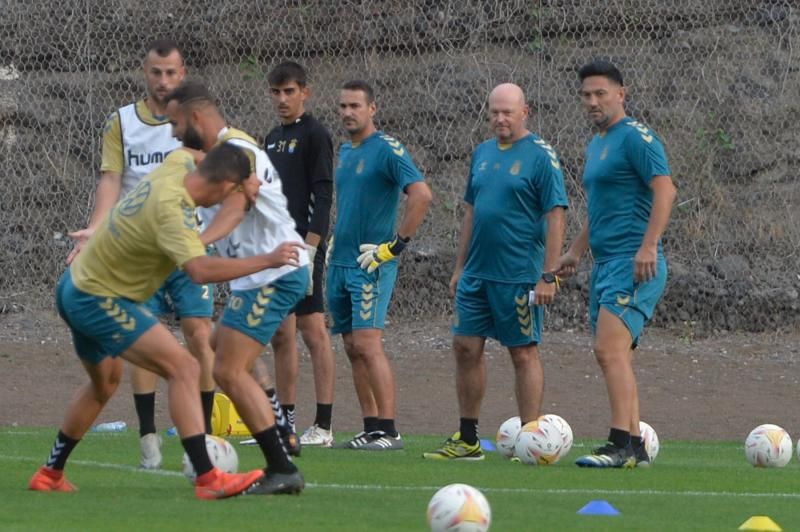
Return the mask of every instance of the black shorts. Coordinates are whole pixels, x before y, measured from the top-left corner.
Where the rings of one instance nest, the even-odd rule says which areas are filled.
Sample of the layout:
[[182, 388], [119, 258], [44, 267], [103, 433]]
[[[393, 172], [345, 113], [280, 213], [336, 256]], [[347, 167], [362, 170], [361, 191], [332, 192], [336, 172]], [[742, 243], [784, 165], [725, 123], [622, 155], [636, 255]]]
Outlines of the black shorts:
[[325, 264], [325, 246], [320, 246], [315, 256], [313, 272], [313, 293], [300, 301], [291, 312], [301, 316], [316, 313], [320, 313], [324, 312], [323, 276]]

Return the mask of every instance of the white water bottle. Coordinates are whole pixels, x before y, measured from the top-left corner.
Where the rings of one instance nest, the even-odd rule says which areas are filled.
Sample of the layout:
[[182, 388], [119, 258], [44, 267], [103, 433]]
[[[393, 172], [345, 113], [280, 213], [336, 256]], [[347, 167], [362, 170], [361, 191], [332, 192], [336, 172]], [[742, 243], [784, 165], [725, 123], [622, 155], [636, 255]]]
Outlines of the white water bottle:
[[127, 428], [127, 424], [123, 421], [116, 421], [112, 422], [108, 422], [99, 424], [94, 426], [91, 430], [91, 432], [124, 432]]

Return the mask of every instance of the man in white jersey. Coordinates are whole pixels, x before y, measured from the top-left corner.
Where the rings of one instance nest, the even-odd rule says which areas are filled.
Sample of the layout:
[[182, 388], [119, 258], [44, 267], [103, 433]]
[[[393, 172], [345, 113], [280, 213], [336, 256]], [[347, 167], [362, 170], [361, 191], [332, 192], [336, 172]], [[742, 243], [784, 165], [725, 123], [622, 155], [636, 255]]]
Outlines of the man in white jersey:
[[[136, 186], [142, 178], [161, 164], [170, 152], [182, 146], [172, 135], [171, 128], [165, 116], [166, 96], [180, 84], [186, 73], [182, 54], [175, 42], [167, 39], [153, 41], [148, 47], [143, 66], [148, 96], [115, 111], [107, 120], [103, 134], [101, 176], [96, 189], [95, 207], [88, 228], [69, 234], [78, 242], [66, 261], [70, 263], [116, 202]], [[211, 324], [210, 319], [213, 314], [213, 284], [196, 284], [182, 271], [176, 270], [145, 306], [154, 314], [162, 316], [174, 313], [180, 318], [181, 328], [189, 349], [201, 364], [200, 388], [207, 433], [209, 432], [215, 385], [212, 377], [213, 351], [210, 346]], [[141, 456], [140, 465], [146, 469], [158, 469], [162, 462], [160, 437], [156, 434], [155, 417], [155, 391], [158, 378], [156, 374], [132, 364], [131, 377], [135, 405], [139, 422]]]
[[[303, 477], [289, 457], [282, 441], [275, 417], [280, 408], [271, 409], [266, 395], [249, 370], [286, 316], [305, 295], [309, 280], [309, 255], [304, 249], [299, 252], [298, 265], [266, 270], [230, 281], [231, 294], [216, 331], [216, 357], [213, 374], [216, 381], [229, 396], [261, 449], [267, 464], [264, 480], [247, 492], [255, 494], [298, 493], [305, 487]], [[232, 233], [216, 242], [217, 250], [230, 257], [251, 257], [278, 246], [282, 241], [302, 241], [290, 214], [279, 177], [266, 154], [252, 137], [238, 130], [228, 127], [207, 89], [201, 83], [186, 82], [167, 97], [167, 112], [175, 135], [187, 147], [208, 151], [219, 143], [230, 143], [243, 149], [250, 158], [252, 169], [261, 183], [256, 200]], [[218, 224], [218, 208], [198, 210], [206, 223]]]

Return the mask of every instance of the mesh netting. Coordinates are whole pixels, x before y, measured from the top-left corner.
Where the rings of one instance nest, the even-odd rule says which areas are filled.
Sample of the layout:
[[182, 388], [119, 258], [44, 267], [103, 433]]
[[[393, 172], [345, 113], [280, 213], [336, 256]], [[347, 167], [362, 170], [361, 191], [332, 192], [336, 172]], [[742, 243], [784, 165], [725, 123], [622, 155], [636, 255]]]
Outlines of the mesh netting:
[[[0, 309], [52, 306], [52, 289], [71, 245], [64, 233], [86, 225], [99, 168], [100, 130], [108, 113], [142, 95], [141, 62], [146, 44], [155, 37], [171, 36], [183, 47], [191, 75], [205, 81], [217, 95], [230, 122], [260, 138], [275, 124], [263, 73], [279, 61], [293, 58], [309, 68], [314, 95], [309, 107], [341, 141], [345, 140], [336, 115], [337, 87], [350, 78], [371, 80], [377, 91], [379, 126], [405, 143], [436, 194], [433, 208], [403, 262], [391, 313], [400, 318], [417, 318], [450, 313], [451, 302], [446, 289], [454, 260], [461, 215], [461, 202], [472, 148], [488, 135], [485, 104], [489, 90], [499, 82], [512, 81], [522, 86], [534, 111], [529, 126], [556, 147], [561, 154], [571, 203], [569, 235], [575, 235], [586, 203], [580, 184], [584, 149], [592, 132], [579, 104], [576, 70], [598, 56], [618, 64], [629, 88], [628, 112], [657, 131], [665, 143], [680, 195], [665, 240], [672, 278], [655, 320], [693, 330], [763, 330], [800, 321], [798, 261], [800, 238], [797, 142], [800, 117], [800, 10], [794, 0], [625, 0], [601, 3], [572, 0], [394, 1], [372, 0], [257, 2], [239, 0], [186, 2], [176, 0], [28, 2], [0, 0], [0, 146], [4, 175], [1, 201]], [[587, 264], [549, 313], [549, 327], [562, 328], [586, 321]]]

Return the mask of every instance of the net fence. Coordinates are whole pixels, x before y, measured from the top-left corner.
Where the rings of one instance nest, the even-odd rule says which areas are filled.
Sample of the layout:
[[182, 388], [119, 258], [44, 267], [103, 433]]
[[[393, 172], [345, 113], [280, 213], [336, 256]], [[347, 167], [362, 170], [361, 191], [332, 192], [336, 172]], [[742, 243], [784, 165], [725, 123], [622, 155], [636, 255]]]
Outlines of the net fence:
[[[404, 142], [435, 193], [433, 208], [402, 262], [391, 314], [402, 319], [423, 319], [452, 312], [447, 287], [452, 269], [462, 213], [461, 204], [472, 148], [490, 135], [486, 119], [486, 98], [493, 85], [509, 80], [522, 86], [533, 112], [528, 125], [560, 151], [571, 205], [568, 237], [575, 235], [586, 210], [581, 181], [584, 149], [592, 133], [578, 101], [576, 69], [593, 58], [607, 58], [619, 65], [628, 86], [627, 112], [652, 127], [664, 140], [679, 193], [665, 241], [672, 276], [654, 321], [687, 331], [766, 330], [800, 323], [800, 227], [798, 173], [800, 166], [800, 9], [794, 0], [614, 0], [604, 3], [572, 0], [418, 0], [403, 2], [381, 0], [245, 1], [111, 0], [36, 2], [0, 0], [0, 152], [3, 174], [0, 202], [0, 312], [52, 307], [52, 291], [71, 245], [66, 233], [84, 226], [91, 212], [99, 167], [101, 127], [107, 114], [144, 94], [141, 64], [147, 42], [167, 35], [182, 45], [191, 77], [207, 82], [230, 122], [260, 139], [276, 124], [264, 73], [280, 61], [292, 58], [308, 67], [313, 95], [308, 107], [332, 131], [336, 143], [346, 140], [335, 110], [339, 86], [348, 79], [364, 78], [376, 86], [379, 127]], [[548, 327], [559, 329], [585, 323], [589, 266], [587, 262], [548, 312]]]

